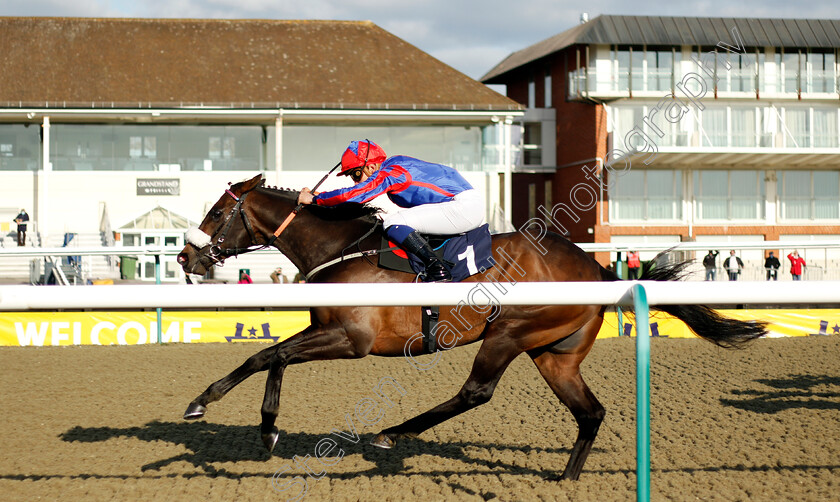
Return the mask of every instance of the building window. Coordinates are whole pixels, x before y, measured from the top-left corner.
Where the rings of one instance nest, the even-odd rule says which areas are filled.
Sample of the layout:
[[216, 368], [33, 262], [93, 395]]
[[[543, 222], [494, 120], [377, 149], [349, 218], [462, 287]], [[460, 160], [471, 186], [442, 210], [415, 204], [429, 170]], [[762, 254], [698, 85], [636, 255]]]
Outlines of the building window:
[[536, 108], [536, 88], [535, 81], [533, 75], [529, 77], [528, 84], [528, 94], [527, 98], [528, 102], [527, 108]]
[[544, 108], [552, 108], [552, 82], [551, 69], [547, 67], [544, 74]]
[[838, 108], [813, 108], [814, 137], [814, 146], [820, 148], [829, 148], [838, 147]]
[[805, 88], [802, 90], [806, 92], [827, 93], [836, 93], [835, 56], [834, 51], [813, 52], [807, 52], [806, 60], [807, 74], [804, 84]]
[[784, 111], [784, 123], [786, 131], [786, 146], [790, 148], [805, 148], [811, 146], [810, 135], [810, 122], [807, 108], [786, 108]]
[[133, 159], [146, 158], [153, 159], [157, 157], [156, 136], [129, 136], [129, 157]]
[[781, 218], [785, 220], [835, 220], [840, 218], [840, 171], [782, 171], [780, 190]]
[[613, 180], [609, 183], [610, 217], [611, 221], [673, 221], [682, 219], [682, 172], [675, 170], [637, 170], [627, 172]]
[[724, 147], [728, 146], [728, 141], [729, 137], [727, 123], [727, 108], [714, 108], [708, 107], [701, 112], [702, 136], [702, 146]]
[[757, 125], [756, 120], [756, 109], [752, 107], [748, 108], [740, 108], [732, 107], [731, 111], [732, 131], [731, 135], [733, 147], [755, 147], [757, 143], [756, 129]]
[[0, 124], [0, 171], [37, 171], [39, 167], [40, 147], [39, 126], [35, 124], [28, 127], [21, 124]]
[[653, 91], [671, 91], [674, 52], [670, 49], [653, 49], [648, 47], [646, 54], [646, 90]]
[[718, 58], [723, 58], [729, 61], [730, 68], [727, 70], [723, 68], [724, 75], [719, 72], [720, 79], [718, 83], [718, 88], [723, 91], [744, 92], [755, 92], [756, 88], [756, 72], [758, 71], [757, 54], [754, 50], [747, 49], [744, 53], [734, 53], [723, 51], [718, 54]]
[[523, 151], [523, 166], [542, 166], [542, 124], [538, 122], [532, 123], [524, 123]]
[[781, 58], [782, 68], [781, 73], [783, 81], [783, 92], [792, 93], [797, 93], [800, 88], [800, 62], [801, 56], [799, 51], [795, 49], [784, 49]]
[[536, 214], [536, 206], [537, 208], [536, 199], [536, 183], [529, 183], [528, 188], [528, 220], [535, 218]]
[[744, 171], [740, 170], [728, 171], [703, 170], [694, 172], [693, 179], [695, 206], [695, 217], [699, 220], [760, 220], [764, 218], [764, 205], [765, 195], [763, 176], [763, 171]]

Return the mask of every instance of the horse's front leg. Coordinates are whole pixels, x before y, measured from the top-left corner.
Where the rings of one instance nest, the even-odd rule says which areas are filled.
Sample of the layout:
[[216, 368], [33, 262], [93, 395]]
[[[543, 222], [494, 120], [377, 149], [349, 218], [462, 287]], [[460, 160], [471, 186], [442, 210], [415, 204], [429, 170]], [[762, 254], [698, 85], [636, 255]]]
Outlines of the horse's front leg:
[[241, 365], [228, 375], [210, 385], [206, 390], [190, 403], [184, 415], [184, 420], [197, 419], [203, 417], [209, 404], [219, 400], [237, 385], [256, 373], [269, 368], [269, 363], [281, 347], [297, 337], [305, 336], [317, 327], [309, 326], [301, 332], [278, 344], [264, 349], [250, 357]]
[[276, 352], [268, 364], [269, 368], [261, 414], [262, 420], [260, 430], [263, 442], [268, 451], [272, 451], [279, 439], [279, 431], [275, 424], [279, 409], [279, 398], [284, 370], [287, 365], [316, 360], [325, 360], [358, 358], [367, 355], [370, 349], [370, 344], [364, 343], [361, 337], [352, 340], [342, 327], [332, 326], [313, 330], [302, 336], [296, 336], [279, 345]]

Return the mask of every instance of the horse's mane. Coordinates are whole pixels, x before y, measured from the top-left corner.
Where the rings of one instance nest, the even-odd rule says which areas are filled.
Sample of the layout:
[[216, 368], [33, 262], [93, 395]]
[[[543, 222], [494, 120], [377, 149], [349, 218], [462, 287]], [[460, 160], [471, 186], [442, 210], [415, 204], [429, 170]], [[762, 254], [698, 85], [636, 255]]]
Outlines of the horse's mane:
[[[305, 209], [318, 218], [328, 221], [343, 221], [359, 219], [373, 223], [376, 219], [376, 215], [381, 212], [381, 208], [368, 204], [347, 203], [332, 207], [319, 206], [314, 204], [306, 205]], [[295, 205], [300, 192], [294, 189], [263, 186], [256, 189], [262, 192], [279, 196], [289, 200]]]

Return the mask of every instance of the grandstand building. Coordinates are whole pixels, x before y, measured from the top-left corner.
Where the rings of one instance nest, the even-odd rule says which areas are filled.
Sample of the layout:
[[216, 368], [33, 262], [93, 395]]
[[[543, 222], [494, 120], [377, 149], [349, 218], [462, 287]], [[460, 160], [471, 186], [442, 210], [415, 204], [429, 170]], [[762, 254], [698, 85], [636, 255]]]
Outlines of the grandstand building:
[[[523, 157], [513, 176], [514, 226], [542, 220], [565, 232], [576, 242], [645, 242], [803, 240], [840, 240], [840, 92], [838, 88], [838, 51], [840, 47], [840, 20], [656, 17], [603, 15], [590, 20], [584, 15], [579, 25], [510, 55], [480, 79], [486, 84], [506, 84], [508, 96], [525, 107]], [[811, 272], [838, 268], [838, 257], [825, 250], [808, 252]], [[763, 264], [763, 250], [740, 252], [747, 263]], [[603, 264], [611, 259], [604, 253], [597, 257]]]
[[[183, 246], [184, 227], [199, 221], [228, 185], [264, 172], [269, 184], [297, 188], [314, 185], [337, 161], [350, 140], [370, 138], [391, 154], [404, 154], [456, 167], [487, 197], [487, 219], [498, 228], [504, 226], [505, 172], [511, 172], [511, 128], [523, 115], [521, 106], [371, 23], [319, 21], [20, 18], [0, 18], [0, 51], [4, 67], [0, 77], [0, 175], [3, 181], [0, 215], [4, 246], [13, 246], [14, 217], [22, 207], [30, 213], [29, 246], [61, 246], [75, 233], [74, 243]], [[139, 259], [137, 277], [154, 279], [153, 257]], [[164, 280], [178, 280], [182, 275], [172, 256], [164, 264]], [[276, 261], [251, 274], [266, 283]], [[349, 181], [332, 177], [322, 188], [333, 188]], [[295, 274], [291, 264], [284, 262], [289, 279]], [[119, 240], [109, 242], [113, 231]]]

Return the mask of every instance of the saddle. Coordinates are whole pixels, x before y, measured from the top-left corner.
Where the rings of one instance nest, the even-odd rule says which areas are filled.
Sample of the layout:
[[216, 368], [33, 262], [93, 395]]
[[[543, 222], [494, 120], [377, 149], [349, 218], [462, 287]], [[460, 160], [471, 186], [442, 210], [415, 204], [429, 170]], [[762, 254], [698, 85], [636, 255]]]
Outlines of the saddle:
[[[459, 282], [473, 275], [493, 267], [491, 239], [489, 225], [485, 224], [477, 228], [462, 234], [443, 235], [421, 234], [444, 262], [449, 266], [452, 274], [452, 282]], [[417, 257], [409, 254], [383, 234], [381, 249], [391, 249], [392, 252], [379, 253], [379, 267], [415, 274], [423, 273], [425, 269], [423, 262]]]
[[[492, 257], [492, 243], [488, 225], [486, 224], [462, 234], [444, 235], [421, 234], [450, 269], [453, 282], [459, 282], [473, 275], [490, 269], [494, 264]], [[381, 249], [391, 249], [392, 252], [379, 253], [379, 267], [420, 275], [425, 271], [425, 266], [419, 258], [406, 252], [383, 234]], [[423, 348], [425, 353], [433, 353], [437, 350], [436, 328], [439, 317], [439, 306], [421, 306], [422, 320]]]

